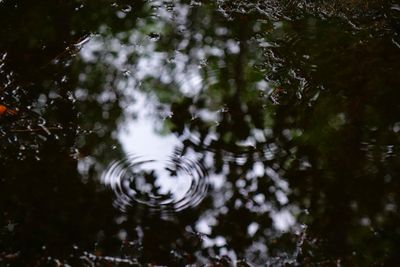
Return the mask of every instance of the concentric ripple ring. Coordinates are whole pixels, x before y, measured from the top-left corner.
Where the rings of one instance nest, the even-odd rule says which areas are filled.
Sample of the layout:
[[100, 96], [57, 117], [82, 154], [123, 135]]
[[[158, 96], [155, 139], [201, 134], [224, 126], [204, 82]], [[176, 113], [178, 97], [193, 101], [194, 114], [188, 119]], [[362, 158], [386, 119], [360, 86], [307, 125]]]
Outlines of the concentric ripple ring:
[[112, 162], [103, 173], [101, 179], [102, 183], [111, 188], [116, 196], [115, 205], [120, 209], [124, 211], [129, 207], [135, 204], [149, 208], [154, 211], [159, 210], [177, 212], [198, 205], [206, 195], [208, 187], [208, 179], [206, 171], [202, 164], [198, 162], [182, 156], [174, 155], [166, 159], [158, 159], [134, 155], [130, 155], [122, 160]]

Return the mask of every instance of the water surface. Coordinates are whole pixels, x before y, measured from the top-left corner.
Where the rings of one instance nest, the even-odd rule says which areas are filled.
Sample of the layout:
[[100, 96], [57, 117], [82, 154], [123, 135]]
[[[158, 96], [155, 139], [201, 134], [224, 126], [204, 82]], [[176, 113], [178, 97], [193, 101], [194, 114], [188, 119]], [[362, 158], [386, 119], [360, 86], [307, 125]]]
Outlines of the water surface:
[[263, 266], [395, 266], [399, 265], [400, 221], [398, 210], [400, 191], [400, 103], [400, 6], [394, 1], [70, 1], [44, 1], [36, 2], [0, 0], [0, 104], [9, 109], [0, 116], [0, 266]]

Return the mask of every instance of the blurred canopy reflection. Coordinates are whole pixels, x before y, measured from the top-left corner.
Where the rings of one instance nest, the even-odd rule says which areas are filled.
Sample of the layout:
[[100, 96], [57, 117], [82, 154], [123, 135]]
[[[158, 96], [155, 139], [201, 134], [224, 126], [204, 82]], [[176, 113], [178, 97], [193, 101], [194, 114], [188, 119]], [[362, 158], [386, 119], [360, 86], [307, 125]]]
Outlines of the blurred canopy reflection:
[[395, 266], [400, 263], [397, 249], [400, 244], [399, 192], [400, 98], [400, 5], [392, 1], [163, 1], [42, 1], [36, 2], [0, 0], [0, 104], [19, 112], [15, 115], [1, 115], [0, 120], [0, 266], [38, 266], [68, 264], [72, 266], [137, 266], [148, 265], [184, 266], [190, 264], [213, 266], [326, 266], [342, 264], [346, 266]]

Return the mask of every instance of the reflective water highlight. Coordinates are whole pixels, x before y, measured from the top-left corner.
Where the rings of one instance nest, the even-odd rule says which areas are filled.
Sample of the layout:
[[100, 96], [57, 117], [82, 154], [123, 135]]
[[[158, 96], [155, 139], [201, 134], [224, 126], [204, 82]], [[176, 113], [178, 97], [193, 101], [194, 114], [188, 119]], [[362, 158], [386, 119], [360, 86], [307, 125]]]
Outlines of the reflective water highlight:
[[205, 196], [207, 192], [208, 184], [208, 180], [206, 171], [202, 164], [187, 158], [175, 155], [165, 159], [159, 159], [150, 157], [134, 155], [129, 155], [125, 159], [116, 161], [110, 164], [101, 177], [101, 181], [112, 189], [116, 196], [115, 205], [125, 212], [130, 206], [139, 205], [154, 211], [178, 212], [190, 207], [198, 205]]

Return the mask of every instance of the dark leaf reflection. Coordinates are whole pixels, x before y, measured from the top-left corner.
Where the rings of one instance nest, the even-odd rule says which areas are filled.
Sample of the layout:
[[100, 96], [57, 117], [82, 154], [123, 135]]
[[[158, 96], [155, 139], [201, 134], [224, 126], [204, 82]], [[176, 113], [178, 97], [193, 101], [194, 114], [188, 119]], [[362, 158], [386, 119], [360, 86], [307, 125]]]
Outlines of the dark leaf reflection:
[[400, 262], [397, 249], [400, 244], [399, 192], [400, 70], [400, 6], [394, 1], [51, 1], [35, 2], [0, 0], [0, 104], [10, 110], [0, 116], [0, 266], [15, 266], [270, 266], [397, 266]]

